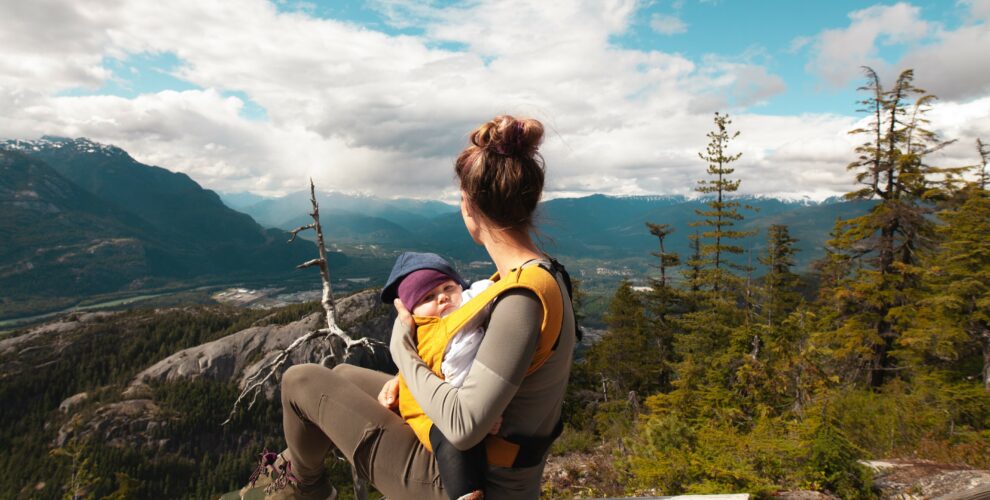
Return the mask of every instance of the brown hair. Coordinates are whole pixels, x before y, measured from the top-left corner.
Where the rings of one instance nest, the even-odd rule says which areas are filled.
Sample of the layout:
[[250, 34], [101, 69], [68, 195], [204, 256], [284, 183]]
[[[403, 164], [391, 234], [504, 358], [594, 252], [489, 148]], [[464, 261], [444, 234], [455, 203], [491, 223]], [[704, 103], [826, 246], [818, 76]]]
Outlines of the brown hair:
[[535, 119], [517, 119], [508, 115], [498, 116], [474, 130], [470, 136], [470, 145], [460, 154], [455, 163], [455, 171], [460, 183], [460, 187], [470, 201], [486, 219], [501, 229], [529, 230], [533, 228], [533, 215], [541, 197], [544, 184], [544, 161], [538, 151], [544, 132], [542, 124]]

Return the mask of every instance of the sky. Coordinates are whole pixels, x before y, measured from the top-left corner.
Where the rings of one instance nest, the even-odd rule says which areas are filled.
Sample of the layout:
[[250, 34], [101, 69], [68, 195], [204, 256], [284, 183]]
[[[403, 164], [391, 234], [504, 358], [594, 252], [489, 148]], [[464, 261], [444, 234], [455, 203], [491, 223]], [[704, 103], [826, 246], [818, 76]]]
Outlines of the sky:
[[757, 0], [441, 1], [377, 0], [366, 2], [267, 0], [0, 0], [0, 138], [32, 139], [45, 135], [83, 137], [120, 146], [141, 162], [183, 172], [207, 188], [227, 193], [250, 192], [273, 197], [306, 189], [310, 176], [320, 189], [388, 197], [457, 199], [451, 164], [473, 128], [501, 113], [540, 119], [548, 131], [541, 151], [547, 166], [546, 196], [690, 194], [707, 167], [697, 156], [705, 147], [715, 111], [729, 114], [739, 135], [729, 150], [742, 153], [735, 172], [744, 194], [820, 199], [850, 191], [853, 177], [845, 169], [860, 138], [847, 133], [865, 118], [856, 111], [864, 64], [875, 69], [888, 86], [904, 68], [914, 68], [916, 84], [939, 98], [929, 116], [936, 132], [957, 142], [932, 157], [931, 162], [954, 167], [977, 162], [975, 138], [990, 142], [990, 0], [873, 2], [840, 0]]

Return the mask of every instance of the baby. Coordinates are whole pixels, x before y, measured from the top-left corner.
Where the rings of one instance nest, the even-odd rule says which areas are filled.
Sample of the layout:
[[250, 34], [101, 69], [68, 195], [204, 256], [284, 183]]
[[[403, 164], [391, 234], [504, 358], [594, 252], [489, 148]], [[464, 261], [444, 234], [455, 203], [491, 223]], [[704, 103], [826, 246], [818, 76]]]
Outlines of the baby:
[[[405, 307], [415, 316], [443, 317], [449, 314], [493, 284], [492, 280], [479, 280], [468, 287], [466, 283], [447, 261], [437, 254], [406, 252], [399, 256], [382, 293], [382, 302], [390, 302], [390, 298], [397, 296]], [[430, 443], [437, 461], [442, 481], [451, 499], [483, 499], [484, 472], [487, 464], [484, 441], [467, 451], [458, 451], [435, 426], [430, 431]], [[452, 338], [446, 349], [440, 368], [445, 381], [456, 387], [461, 387], [479, 348], [484, 332], [484, 326], [490, 313], [490, 305], [472, 319]], [[386, 395], [382, 402], [386, 407], [393, 408], [391, 395]], [[501, 421], [495, 423], [491, 433], [497, 432]]]

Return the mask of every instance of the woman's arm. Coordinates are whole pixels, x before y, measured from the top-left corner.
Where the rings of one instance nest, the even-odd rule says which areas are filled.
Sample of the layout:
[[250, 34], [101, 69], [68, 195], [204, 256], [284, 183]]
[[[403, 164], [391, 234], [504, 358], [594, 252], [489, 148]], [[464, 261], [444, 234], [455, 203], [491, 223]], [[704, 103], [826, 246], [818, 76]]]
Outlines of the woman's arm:
[[493, 426], [515, 394], [525, 375], [536, 349], [543, 315], [542, 304], [533, 292], [526, 290], [510, 290], [501, 296], [494, 306], [488, 326], [477, 355], [461, 388], [455, 388], [434, 374], [419, 357], [412, 338], [413, 328], [408, 318], [400, 314], [394, 325], [391, 344], [391, 353], [413, 396], [440, 431], [457, 449], [466, 450], [480, 442]]

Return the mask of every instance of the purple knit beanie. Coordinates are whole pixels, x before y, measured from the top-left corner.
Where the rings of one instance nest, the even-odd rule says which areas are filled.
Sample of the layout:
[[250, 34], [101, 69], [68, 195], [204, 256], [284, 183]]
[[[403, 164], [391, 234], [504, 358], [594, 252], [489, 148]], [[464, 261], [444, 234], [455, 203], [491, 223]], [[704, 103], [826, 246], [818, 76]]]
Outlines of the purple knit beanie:
[[456, 280], [450, 276], [434, 269], [420, 269], [409, 274], [402, 280], [398, 287], [397, 293], [399, 298], [405, 307], [411, 311], [426, 294], [435, 287], [448, 280]]

